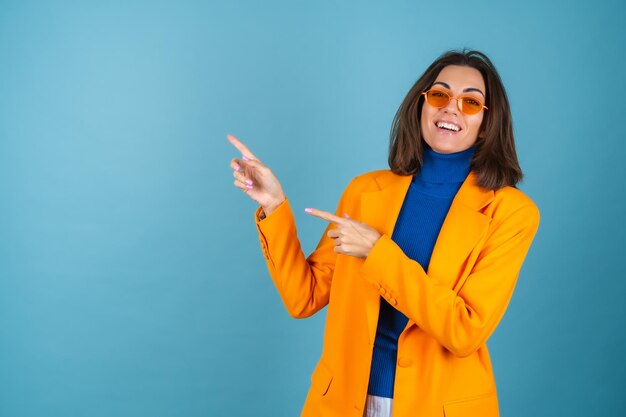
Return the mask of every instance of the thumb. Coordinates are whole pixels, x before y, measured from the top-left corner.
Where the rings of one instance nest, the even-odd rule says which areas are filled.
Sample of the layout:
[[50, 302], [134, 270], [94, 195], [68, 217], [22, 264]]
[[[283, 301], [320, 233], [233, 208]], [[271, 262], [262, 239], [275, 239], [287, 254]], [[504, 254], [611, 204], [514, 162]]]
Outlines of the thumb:
[[344, 213], [344, 217], [350, 219], [351, 217], [346, 213]]

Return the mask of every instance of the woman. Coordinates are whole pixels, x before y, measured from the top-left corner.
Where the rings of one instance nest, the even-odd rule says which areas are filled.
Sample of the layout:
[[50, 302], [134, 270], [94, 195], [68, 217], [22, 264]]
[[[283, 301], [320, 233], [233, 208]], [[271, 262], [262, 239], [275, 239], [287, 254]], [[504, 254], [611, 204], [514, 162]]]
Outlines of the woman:
[[539, 225], [539, 212], [531, 200], [515, 187], [522, 175], [516, 156], [508, 101], [498, 73], [486, 55], [476, 51], [449, 52], [439, 57], [411, 88], [395, 117], [392, 130], [389, 159], [390, 170], [370, 172], [354, 179], [343, 193], [335, 215], [311, 208], [305, 211], [330, 223], [316, 250], [307, 258], [302, 254], [291, 209], [277, 178], [235, 137], [228, 138], [244, 157], [231, 160], [236, 185], [261, 205], [255, 216], [262, 246], [271, 277], [292, 317], [308, 317], [328, 304], [323, 353], [314, 373], [302, 416], [391, 416], [407, 416], [499, 416], [495, 383], [486, 343], [506, 310], [523, 260]]

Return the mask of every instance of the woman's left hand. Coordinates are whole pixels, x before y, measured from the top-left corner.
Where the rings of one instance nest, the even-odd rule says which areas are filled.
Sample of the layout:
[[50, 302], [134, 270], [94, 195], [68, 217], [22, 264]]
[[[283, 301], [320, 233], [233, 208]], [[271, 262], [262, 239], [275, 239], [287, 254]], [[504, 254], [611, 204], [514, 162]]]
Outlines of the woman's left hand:
[[335, 245], [334, 252], [360, 258], [366, 258], [375, 244], [381, 236], [375, 229], [361, 222], [351, 219], [346, 213], [343, 218], [331, 213], [315, 209], [306, 208], [305, 212], [328, 221], [336, 226], [336, 227], [328, 231], [327, 237], [334, 239]]

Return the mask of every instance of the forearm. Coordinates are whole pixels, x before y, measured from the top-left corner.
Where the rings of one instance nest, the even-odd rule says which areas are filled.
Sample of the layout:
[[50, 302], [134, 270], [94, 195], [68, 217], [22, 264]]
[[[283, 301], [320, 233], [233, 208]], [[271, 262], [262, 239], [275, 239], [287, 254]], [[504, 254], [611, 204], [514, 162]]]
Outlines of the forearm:
[[520, 212], [517, 217], [531, 216], [523, 226], [517, 227], [506, 224], [479, 245], [483, 248], [467, 260], [466, 272], [460, 277], [439, 277], [429, 276], [419, 263], [407, 257], [397, 245], [387, 236], [381, 237], [362, 266], [361, 272], [364, 278], [380, 291], [389, 302], [423, 330], [457, 356], [467, 356], [483, 345], [495, 329], [505, 311], [513, 292], [522, 263], [536, 230], [538, 222], [538, 213], [533, 217], [533, 211], [524, 213]]
[[[328, 302], [332, 272], [332, 261], [326, 261], [327, 257], [315, 257], [323, 261], [309, 262], [303, 252], [298, 238], [294, 217], [287, 199], [269, 215], [260, 220], [262, 209], [257, 210], [257, 226], [261, 244], [271, 277], [287, 309], [292, 316], [299, 318], [310, 316], [325, 306]], [[324, 238], [315, 252], [324, 251]]]

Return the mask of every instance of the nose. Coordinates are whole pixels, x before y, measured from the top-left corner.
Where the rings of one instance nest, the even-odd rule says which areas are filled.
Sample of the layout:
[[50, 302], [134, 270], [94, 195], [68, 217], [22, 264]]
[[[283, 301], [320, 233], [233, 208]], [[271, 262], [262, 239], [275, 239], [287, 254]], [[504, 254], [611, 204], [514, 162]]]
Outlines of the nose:
[[444, 112], [451, 113], [457, 115], [459, 110], [458, 105], [458, 99], [453, 97], [449, 101], [445, 107], [443, 108]]

